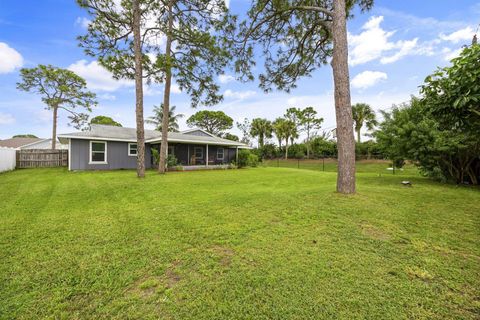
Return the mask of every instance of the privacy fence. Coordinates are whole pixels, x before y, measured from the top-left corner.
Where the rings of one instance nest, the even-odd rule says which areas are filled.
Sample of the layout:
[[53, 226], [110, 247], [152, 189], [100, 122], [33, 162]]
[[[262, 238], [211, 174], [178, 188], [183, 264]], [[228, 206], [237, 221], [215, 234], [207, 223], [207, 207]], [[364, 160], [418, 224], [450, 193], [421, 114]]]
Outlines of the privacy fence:
[[18, 150], [16, 156], [16, 168], [28, 168], [51, 167], [64, 167], [68, 166], [68, 150], [58, 150], [36, 149], [30, 150]]
[[0, 172], [8, 171], [13, 170], [15, 169], [16, 161], [16, 150], [11, 148], [0, 147]]

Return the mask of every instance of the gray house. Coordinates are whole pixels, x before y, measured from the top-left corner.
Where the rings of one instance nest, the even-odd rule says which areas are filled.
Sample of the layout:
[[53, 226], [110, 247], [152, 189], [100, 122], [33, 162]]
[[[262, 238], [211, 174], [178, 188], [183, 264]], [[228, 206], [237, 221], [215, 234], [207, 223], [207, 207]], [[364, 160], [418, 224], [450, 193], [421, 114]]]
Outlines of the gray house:
[[[92, 124], [90, 130], [86, 131], [58, 135], [59, 140], [63, 143], [68, 144], [69, 156], [69, 170], [100, 170], [123, 169], [135, 169], [137, 157], [136, 129], [112, 126]], [[248, 148], [246, 144], [221, 138], [200, 129], [193, 129], [181, 132], [169, 132], [168, 139], [168, 153], [174, 155], [182, 166], [207, 166], [228, 164], [236, 160], [239, 148]], [[160, 145], [162, 141], [161, 132], [154, 130], [145, 130], [145, 168], [151, 168], [154, 164], [151, 149], [160, 150]]]

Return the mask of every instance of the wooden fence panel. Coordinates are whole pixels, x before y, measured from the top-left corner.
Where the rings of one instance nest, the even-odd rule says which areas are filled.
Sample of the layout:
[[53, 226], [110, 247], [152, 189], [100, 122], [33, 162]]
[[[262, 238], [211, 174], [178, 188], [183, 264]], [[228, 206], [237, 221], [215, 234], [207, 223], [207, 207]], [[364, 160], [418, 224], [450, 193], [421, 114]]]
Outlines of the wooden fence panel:
[[28, 168], [51, 167], [63, 167], [68, 166], [68, 150], [60, 150], [38, 149], [33, 149], [29, 150], [21, 150], [17, 151], [17, 159], [16, 168]]

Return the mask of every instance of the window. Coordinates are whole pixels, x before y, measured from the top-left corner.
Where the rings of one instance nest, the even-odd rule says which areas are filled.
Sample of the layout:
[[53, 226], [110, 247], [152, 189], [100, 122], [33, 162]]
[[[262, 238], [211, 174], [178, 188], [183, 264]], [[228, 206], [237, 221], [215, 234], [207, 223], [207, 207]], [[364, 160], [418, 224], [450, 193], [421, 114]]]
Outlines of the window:
[[137, 156], [137, 144], [135, 143], [128, 143], [128, 156]]
[[167, 154], [170, 155], [174, 155], [174, 146], [168, 146], [168, 150]]
[[224, 148], [217, 148], [217, 160], [224, 160]]
[[203, 147], [195, 147], [194, 150], [195, 159], [203, 159]]
[[101, 163], [106, 164], [107, 162], [107, 142], [103, 141], [90, 141], [90, 163]]

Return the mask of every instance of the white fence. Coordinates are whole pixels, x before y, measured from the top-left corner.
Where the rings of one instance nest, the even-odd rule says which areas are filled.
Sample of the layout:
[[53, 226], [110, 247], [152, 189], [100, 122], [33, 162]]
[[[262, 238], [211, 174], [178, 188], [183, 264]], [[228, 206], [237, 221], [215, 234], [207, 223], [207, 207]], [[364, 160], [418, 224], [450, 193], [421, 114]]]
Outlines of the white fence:
[[8, 148], [0, 147], [0, 172], [12, 170], [14, 170], [16, 165], [16, 150], [11, 148]]

